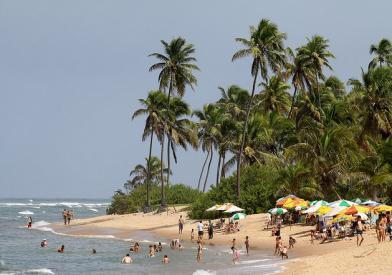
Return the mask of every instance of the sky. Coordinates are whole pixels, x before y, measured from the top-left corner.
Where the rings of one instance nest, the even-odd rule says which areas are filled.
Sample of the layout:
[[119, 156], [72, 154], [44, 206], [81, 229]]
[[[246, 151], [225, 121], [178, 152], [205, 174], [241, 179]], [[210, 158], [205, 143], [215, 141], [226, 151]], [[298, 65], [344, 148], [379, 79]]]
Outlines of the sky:
[[[194, 91], [188, 89], [184, 98], [194, 110], [219, 98], [218, 86], [227, 87], [235, 83], [246, 89], [251, 89], [250, 59], [231, 62], [232, 55], [239, 47], [234, 40], [235, 37], [248, 37], [250, 25], [257, 25], [262, 18], [268, 18], [279, 26], [280, 30], [288, 34], [286, 45], [295, 48], [305, 43], [307, 38], [317, 33], [329, 39], [332, 51], [337, 58], [331, 62], [334, 69], [332, 73], [345, 82], [352, 77], [359, 77], [361, 67], [366, 67], [370, 59], [369, 46], [384, 37], [392, 39], [391, 1], [366, 1], [340, 0], [318, 1], [311, 0], [281, 1], [248, 0], [244, 1], [219, 0], [113, 1], [59, 1], [1, 0], [0, 8], [0, 198], [109, 198], [129, 177], [129, 172], [137, 163], [143, 163], [148, 153], [148, 143], [140, 140], [145, 118], [130, 119], [133, 112], [140, 107], [138, 99], [145, 98], [149, 91], [158, 87], [158, 73], [147, 70], [155, 61], [147, 54], [162, 51], [160, 41], [182, 36], [196, 47], [197, 64], [202, 70], [197, 73], [198, 85]], [[178, 152], [179, 163], [173, 166], [173, 182], [196, 186], [204, 157], [204, 153], [191, 150]], [[217, 159], [214, 159], [208, 185], [214, 184]], [[153, 154], [159, 155], [159, 145], [154, 143]]]

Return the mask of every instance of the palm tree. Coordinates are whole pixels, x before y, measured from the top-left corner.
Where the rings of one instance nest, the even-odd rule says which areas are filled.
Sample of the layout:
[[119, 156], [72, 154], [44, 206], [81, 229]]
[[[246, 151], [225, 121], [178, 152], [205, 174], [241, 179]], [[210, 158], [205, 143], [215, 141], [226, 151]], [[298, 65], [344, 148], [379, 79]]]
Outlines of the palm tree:
[[274, 76], [262, 83], [261, 84], [262, 88], [262, 92], [255, 96], [256, 104], [262, 112], [267, 112], [272, 111], [281, 114], [287, 113], [289, 109], [291, 100], [290, 95], [287, 91], [291, 87], [287, 83], [283, 82], [279, 77]]
[[[153, 156], [150, 159], [146, 158], [146, 165], [145, 167], [142, 163], [137, 165], [131, 170], [130, 175], [133, 178], [127, 182], [132, 188], [136, 188], [150, 181], [155, 182], [159, 181], [161, 161], [157, 157]], [[165, 167], [164, 172], [165, 174], [169, 175], [168, 171]]]
[[[197, 84], [197, 80], [193, 73], [195, 70], [199, 70], [198, 66], [194, 62], [198, 61], [192, 56], [195, 51], [193, 44], [187, 44], [185, 39], [179, 37], [174, 39], [169, 43], [163, 40], [161, 40], [164, 50], [164, 54], [158, 53], [153, 53], [149, 55], [156, 58], [160, 62], [153, 64], [148, 71], [161, 70], [158, 77], [159, 85], [159, 89], [164, 92], [168, 88], [167, 106], [167, 110], [170, 111], [170, 102], [172, 93], [175, 92], [182, 97], [185, 93], [186, 87], [189, 86], [192, 88]], [[170, 159], [170, 151], [171, 143], [170, 138], [168, 138], [168, 159]], [[163, 152], [164, 140], [164, 136], [163, 138], [161, 151]], [[168, 161], [168, 167], [170, 170], [170, 161]]]
[[286, 34], [279, 31], [277, 25], [266, 19], [262, 19], [257, 27], [250, 27], [250, 39], [240, 38], [236, 38], [236, 40], [246, 47], [238, 51], [232, 56], [232, 61], [248, 56], [252, 56], [251, 74], [253, 77], [252, 93], [247, 104], [245, 120], [243, 131], [241, 144], [237, 156], [237, 177], [236, 181], [237, 189], [237, 196], [240, 197], [240, 176], [241, 160], [244, 148], [250, 111], [252, 107], [255, 91], [258, 73], [260, 72], [260, 74], [263, 79], [267, 79], [268, 73], [268, 68], [275, 72], [279, 71], [281, 66], [285, 64], [286, 60], [283, 42], [286, 38]]
[[392, 44], [389, 40], [384, 38], [377, 44], [375, 44], [371, 45], [370, 50], [370, 54], [374, 54], [375, 56], [371, 61], [369, 64], [369, 69], [374, 68], [375, 68], [378, 63], [381, 68], [383, 64], [392, 65]]
[[[132, 119], [138, 116], [143, 115], [147, 115], [145, 126], [142, 137], [143, 142], [150, 135], [149, 155], [148, 159], [147, 164], [151, 164], [151, 159], [153, 138], [154, 132], [159, 140], [162, 144], [163, 133], [164, 129], [163, 108], [165, 107], [166, 97], [161, 91], [151, 91], [146, 99], [139, 99], [139, 102], [145, 107], [135, 111], [132, 117]], [[149, 177], [147, 180], [147, 196], [146, 205], [148, 209], [150, 205], [149, 183], [151, 178]], [[161, 168], [161, 172], [162, 184], [163, 186], [163, 165]], [[147, 171], [151, 171], [150, 167], [147, 167]], [[161, 162], [162, 166], [163, 164], [162, 158]]]
[[329, 63], [329, 58], [334, 58], [334, 55], [328, 50], [329, 44], [328, 40], [318, 35], [314, 35], [311, 39], [307, 39], [308, 41], [306, 45], [302, 47], [298, 50], [298, 54], [302, 60], [305, 64], [306, 67], [308, 65], [314, 76], [314, 84], [311, 89], [314, 90], [314, 85], [316, 88], [316, 93], [318, 96], [318, 103], [320, 109], [321, 107], [321, 97], [319, 89], [319, 79], [325, 80], [325, 77], [323, 71], [323, 67], [326, 67], [332, 70], [332, 68]]
[[198, 131], [199, 142], [203, 151], [207, 151], [207, 156], [202, 169], [199, 179], [198, 186], [198, 190], [200, 190], [200, 184], [205, 165], [209, 157], [210, 157], [204, 182], [203, 192], [205, 192], [207, 182], [211, 164], [213, 156], [213, 151], [217, 144], [217, 141], [221, 134], [220, 129], [222, 118], [224, 115], [223, 109], [214, 104], [207, 104], [203, 106], [203, 110], [198, 110], [193, 113], [199, 120], [198, 124], [199, 132]]

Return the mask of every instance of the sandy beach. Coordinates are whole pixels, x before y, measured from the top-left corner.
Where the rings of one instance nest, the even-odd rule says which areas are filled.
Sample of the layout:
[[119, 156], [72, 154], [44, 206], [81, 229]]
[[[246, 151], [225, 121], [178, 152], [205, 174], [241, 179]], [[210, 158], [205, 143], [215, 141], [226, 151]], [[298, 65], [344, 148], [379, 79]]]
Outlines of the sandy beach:
[[[298, 241], [293, 249], [289, 250], [289, 259], [284, 274], [390, 274], [390, 267], [392, 263], [392, 247], [389, 241], [378, 245], [374, 230], [369, 231], [364, 235], [365, 239], [361, 247], [357, 247], [355, 238], [320, 244], [318, 240], [311, 245], [309, 231], [314, 227], [301, 225], [283, 226], [281, 233], [284, 244], [288, 245], [288, 236], [292, 236]], [[190, 241], [190, 233], [192, 228], [196, 229], [196, 221], [186, 218], [183, 234], [178, 236], [178, 219], [180, 215], [187, 218], [187, 213], [178, 209], [176, 213], [172, 211], [159, 214], [144, 214], [110, 215], [86, 219], [75, 219], [70, 227], [65, 227], [59, 223], [53, 225], [55, 231], [80, 236], [102, 235], [108, 232], [118, 238], [125, 238], [136, 231], [144, 230], [166, 238], [179, 238], [185, 241]], [[236, 238], [238, 247], [244, 249], [245, 235], [250, 237], [250, 250], [270, 251], [273, 255], [275, 238], [271, 235], [271, 231], [265, 229], [266, 214], [256, 214], [247, 216], [246, 220], [241, 220], [241, 231], [231, 234], [215, 233], [213, 240], [207, 240], [207, 233], [204, 237], [205, 246], [220, 245], [230, 246], [232, 239]]]

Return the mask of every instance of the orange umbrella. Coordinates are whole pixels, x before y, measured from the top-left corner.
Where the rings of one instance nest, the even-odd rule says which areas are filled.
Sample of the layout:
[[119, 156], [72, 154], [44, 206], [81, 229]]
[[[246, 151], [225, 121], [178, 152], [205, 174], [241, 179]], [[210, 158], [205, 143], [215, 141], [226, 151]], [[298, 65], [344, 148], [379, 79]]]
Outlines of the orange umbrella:
[[347, 215], [353, 215], [359, 213], [368, 213], [370, 211], [369, 208], [363, 206], [357, 205], [352, 205], [352, 206], [346, 209], [339, 213], [341, 213]]

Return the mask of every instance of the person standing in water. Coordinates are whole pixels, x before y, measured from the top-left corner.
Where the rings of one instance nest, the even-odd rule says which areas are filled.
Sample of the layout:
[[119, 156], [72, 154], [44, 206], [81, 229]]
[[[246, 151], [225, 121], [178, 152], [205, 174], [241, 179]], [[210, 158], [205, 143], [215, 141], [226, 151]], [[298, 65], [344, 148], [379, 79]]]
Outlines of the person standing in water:
[[184, 225], [184, 221], [182, 217], [182, 215], [180, 215], [180, 217], [178, 221], [179, 230], [179, 234], [182, 234], [183, 229]]
[[246, 236], [245, 242], [246, 252], [248, 256], [249, 254], [249, 238], [250, 237]]
[[233, 255], [233, 259], [232, 259], [234, 264], [236, 264], [239, 260], [239, 255], [240, 255], [237, 249], [233, 246], [232, 248], [231, 246], [231, 248]]
[[213, 225], [210, 219], [209, 223], [208, 230], [209, 239], [213, 239], [213, 235], [214, 231]]
[[162, 262], [164, 264], [168, 264], [169, 263], [169, 259], [167, 255], [164, 255]]
[[126, 254], [125, 258], [124, 256], [123, 258], [121, 262], [121, 263], [126, 264], [131, 264], [133, 261], [131, 257], [130, 258], [130, 254]]
[[64, 222], [65, 227], [67, 224], [67, 211], [65, 208], [62, 213]]
[[59, 253], [64, 253], [65, 246], [63, 245], [56, 251]]
[[32, 226], [33, 220], [32, 222], [32, 218], [30, 215], [28, 218], [28, 223], [27, 228], [31, 228]]
[[201, 258], [203, 246], [202, 248], [202, 243], [199, 239], [197, 242], [198, 245], [197, 250], [197, 262], [200, 262]]

